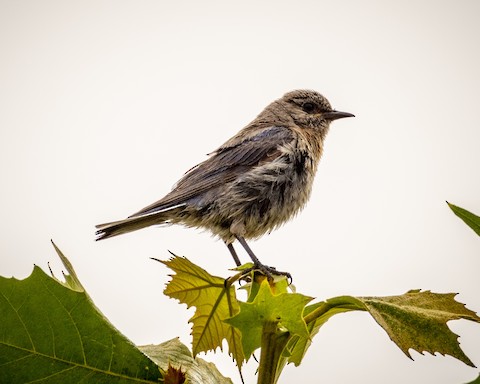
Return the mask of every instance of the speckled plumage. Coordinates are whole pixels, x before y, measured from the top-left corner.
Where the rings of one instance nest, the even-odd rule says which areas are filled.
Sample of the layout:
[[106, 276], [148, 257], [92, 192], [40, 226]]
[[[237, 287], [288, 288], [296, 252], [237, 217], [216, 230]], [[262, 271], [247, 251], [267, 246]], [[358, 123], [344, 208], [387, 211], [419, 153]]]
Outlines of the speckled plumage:
[[158, 224], [170, 223], [207, 229], [220, 238], [228, 245], [236, 239], [248, 239], [257, 238], [276, 228], [291, 218], [303, 208], [309, 198], [313, 181], [323, 150], [323, 143], [331, 121], [339, 118], [353, 116], [348, 113], [334, 111], [327, 99], [315, 91], [297, 90], [286, 94], [266, 107], [253, 121], [211, 154], [207, 160], [194, 167], [179, 180], [171, 192], [160, 200], [144, 208], [126, 219], [97, 226], [97, 239], [103, 239]]

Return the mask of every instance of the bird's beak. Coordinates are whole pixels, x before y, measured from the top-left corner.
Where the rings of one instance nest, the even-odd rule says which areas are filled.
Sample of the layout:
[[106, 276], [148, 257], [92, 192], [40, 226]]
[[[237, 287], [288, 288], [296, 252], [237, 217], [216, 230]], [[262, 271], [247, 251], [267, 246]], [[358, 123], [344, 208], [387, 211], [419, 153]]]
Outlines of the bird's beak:
[[343, 118], [350, 117], [354, 117], [356, 116], [352, 114], [347, 112], [343, 112], [334, 110], [332, 111], [326, 112], [321, 115], [327, 120], [331, 121]]

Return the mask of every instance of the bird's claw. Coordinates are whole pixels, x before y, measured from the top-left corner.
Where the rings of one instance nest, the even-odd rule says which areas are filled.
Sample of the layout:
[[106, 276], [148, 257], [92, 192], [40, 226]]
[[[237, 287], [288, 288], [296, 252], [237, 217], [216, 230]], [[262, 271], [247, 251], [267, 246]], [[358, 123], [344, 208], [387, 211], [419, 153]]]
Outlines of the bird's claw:
[[246, 278], [252, 272], [259, 272], [263, 275], [266, 276], [269, 281], [273, 281], [274, 279], [273, 275], [274, 276], [285, 276], [287, 279], [289, 285], [291, 284], [293, 280], [291, 274], [288, 272], [277, 271], [275, 267], [268, 266], [260, 263], [255, 263], [252, 267], [247, 269], [243, 271], [243, 276]]

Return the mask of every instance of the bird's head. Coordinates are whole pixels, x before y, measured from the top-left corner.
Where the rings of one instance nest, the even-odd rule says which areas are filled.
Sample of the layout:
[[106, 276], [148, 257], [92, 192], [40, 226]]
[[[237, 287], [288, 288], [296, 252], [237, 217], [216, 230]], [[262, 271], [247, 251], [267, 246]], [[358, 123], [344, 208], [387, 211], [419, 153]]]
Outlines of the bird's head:
[[355, 117], [350, 113], [337, 111], [332, 108], [328, 100], [322, 95], [315, 91], [309, 90], [296, 90], [285, 94], [282, 98], [273, 103], [271, 107], [288, 114], [292, 118], [296, 125], [302, 128], [310, 128], [320, 132], [323, 136], [327, 132], [330, 122], [337, 119], [348, 117]]

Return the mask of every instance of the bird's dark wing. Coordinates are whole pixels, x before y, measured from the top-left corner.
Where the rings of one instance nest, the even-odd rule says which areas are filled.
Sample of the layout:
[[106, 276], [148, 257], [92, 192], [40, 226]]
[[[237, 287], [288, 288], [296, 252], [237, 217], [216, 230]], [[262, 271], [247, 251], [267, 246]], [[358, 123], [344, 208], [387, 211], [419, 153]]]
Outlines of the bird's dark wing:
[[281, 155], [279, 146], [295, 139], [294, 135], [290, 129], [283, 127], [270, 127], [261, 131], [256, 135], [249, 138], [234, 146], [226, 147], [221, 147], [206, 160], [188, 171], [183, 178], [179, 180], [173, 190], [160, 200], [144, 208], [129, 217], [134, 217], [151, 214], [182, 205], [192, 199], [220, 186], [230, 182], [259, 164], [273, 160]]

